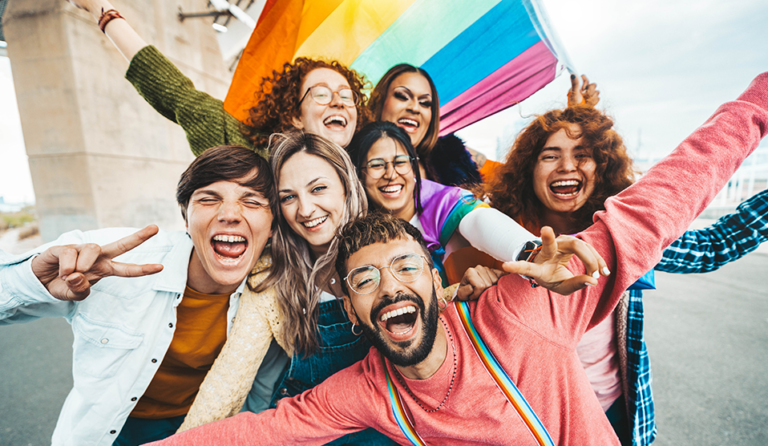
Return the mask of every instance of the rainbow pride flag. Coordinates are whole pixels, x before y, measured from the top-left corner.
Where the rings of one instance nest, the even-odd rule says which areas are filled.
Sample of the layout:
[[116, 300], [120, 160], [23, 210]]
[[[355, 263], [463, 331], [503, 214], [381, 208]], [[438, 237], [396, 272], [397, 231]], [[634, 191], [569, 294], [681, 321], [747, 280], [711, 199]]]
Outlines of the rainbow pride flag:
[[267, 0], [257, 25], [241, 57], [224, 104], [226, 110], [240, 120], [245, 120], [261, 81], [285, 63], [299, 56], [336, 59], [362, 73], [375, 84], [391, 66], [404, 62], [426, 69], [435, 82], [441, 102], [441, 134], [451, 133], [520, 102], [553, 80], [563, 67], [572, 68], [548, 26], [546, 18], [537, 0]]

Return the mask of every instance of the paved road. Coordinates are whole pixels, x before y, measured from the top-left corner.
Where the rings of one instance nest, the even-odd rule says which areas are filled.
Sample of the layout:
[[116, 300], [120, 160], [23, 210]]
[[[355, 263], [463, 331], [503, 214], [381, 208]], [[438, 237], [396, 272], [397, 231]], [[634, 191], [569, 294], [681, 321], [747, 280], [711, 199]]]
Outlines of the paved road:
[[[646, 296], [646, 336], [652, 359], [659, 434], [656, 446], [685, 445], [768, 445], [768, 279], [768, 254], [754, 253], [714, 273], [698, 276], [658, 274], [657, 280], [660, 291], [648, 292]], [[71, 385], [71, 331], [64, 320], [42, 320], [27, 324], [0, 328], [0, 445], [48, 445], [58, 412]]]

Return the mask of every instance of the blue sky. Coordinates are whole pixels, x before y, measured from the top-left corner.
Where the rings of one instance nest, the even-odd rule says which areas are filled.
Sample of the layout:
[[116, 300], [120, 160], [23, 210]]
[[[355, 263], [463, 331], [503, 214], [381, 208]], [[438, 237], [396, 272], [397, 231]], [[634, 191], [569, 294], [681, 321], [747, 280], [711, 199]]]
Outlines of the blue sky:
[[[564, 0], [542, 0], [553, 26], [576, 69], [598, 84], [601, 95], [601, 105], [614, 117], [631, 153], [656, 157], [665, 155], [712, 114], [719, 104], [735, 98], [759, 72], [768, 71], [768, 25], [768, 0], [736, 0], [728, 2], [707, 0], [582, 1]], [[33, 193], [13, 91], [8, 59], [0, 57], [0, 194], [8, 201], [32, 201]], [[460, 132], [471, 146], [484, 151], [494, 158], [497, 139], [508, 139], [520, 125], [521, 116], [544, 112], [550, 108], [563, 106], [569, 83], [566, 73], [519, 106], [505, 111]]]

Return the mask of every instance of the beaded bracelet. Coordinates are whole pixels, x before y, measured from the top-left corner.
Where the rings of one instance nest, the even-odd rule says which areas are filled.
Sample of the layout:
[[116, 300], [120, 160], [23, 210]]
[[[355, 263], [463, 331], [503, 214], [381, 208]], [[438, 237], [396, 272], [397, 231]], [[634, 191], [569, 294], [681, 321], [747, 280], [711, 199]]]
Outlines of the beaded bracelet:
[[106, 11], [102, 8], [102, 12], [98, 22], [98, 26], [103, 33], [105, 33], [105, 29], [108, 23], [110, 23], [114, 19], [119, 18], [125, 20], [123, 16], [115, 9], [110, 9]]

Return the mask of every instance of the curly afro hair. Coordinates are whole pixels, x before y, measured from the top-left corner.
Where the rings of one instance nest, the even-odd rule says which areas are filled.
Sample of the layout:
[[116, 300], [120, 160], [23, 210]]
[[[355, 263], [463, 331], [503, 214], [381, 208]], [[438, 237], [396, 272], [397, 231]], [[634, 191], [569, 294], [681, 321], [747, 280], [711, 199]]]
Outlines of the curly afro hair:
[[[541, 217], [544, 206], [535, 194], [533, 184], [533, 174], [540, 153], [549, 137], [561, 129], [565, 129], [569, 137], [576, 138], [583, 137], [583, 146], [591, 148], [591, 155], [596, 164], [594, 191], [583, 206], [571, 214], [572, 226], [578, 230], [582, 230], [591, 225], [593, 214], [597, 211], [605, 209], [604, 203], [607, 198], [615, 195], [631, 185], [635, 180], [636, 172], [628, 155], [622, 139], [613, 128], [614, 124], [613, 120], [603, 112], [587, 106], [576, 106], [561, 110], [552, 110], [538, 117], [522, 131], [513, 144], [505, 162], [499, 169], [490, 183], [486, 185], [486, 190], [493, 206], [517, 221], [534, 233], [538, 233], [542, 225]], [[573, 136], [569, 130], [570, 124], [577, 124], [581, 133]]]
[[268, 146], [270, 135], [274, 133], [284, 133], [294, 128], [293, 119], [300, 117], [299, 101], [302, 95], [301, 86], [307, 74], [318, 68], [327, 68], [336, 71], [346, 79], [352, 90], [358, 94], [360, 101], [357, 107], [357, 129], [361, 128], [371, 120], [371, 114], [367, 106], [368, 96], [363, 92], [371, 86], [363, 75], [334, 60], [328, 61], [303, 57], [298, 57], [293, 62], [285, 63], [281, 71], [273, 71], [272, 77], [265, 77], [262, 81], [260, 90], [256, 92], [255, 97], [257, 101], [256, 105], [249, 110], [249, 118], [243, 125], [242, 131], [253, 143], [256, 148], [264, 148]]

